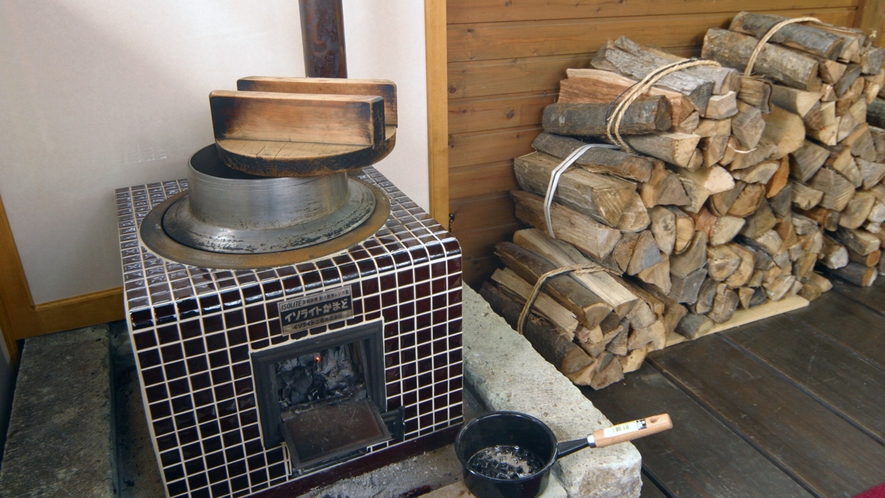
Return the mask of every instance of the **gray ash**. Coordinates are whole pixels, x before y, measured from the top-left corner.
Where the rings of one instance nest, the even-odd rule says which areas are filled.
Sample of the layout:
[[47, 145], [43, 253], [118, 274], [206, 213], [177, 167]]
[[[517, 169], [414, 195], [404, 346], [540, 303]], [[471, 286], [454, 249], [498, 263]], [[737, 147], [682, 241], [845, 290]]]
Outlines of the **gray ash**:
[[487, 477], [505, 480], [512, 480], [527, 477], [535, 474], [543, 468], [543, 464], [530, 450], [512, 445], [497, 445], [482, 449], [474, 454], [468, 461], [468, 467], [473, 471]]

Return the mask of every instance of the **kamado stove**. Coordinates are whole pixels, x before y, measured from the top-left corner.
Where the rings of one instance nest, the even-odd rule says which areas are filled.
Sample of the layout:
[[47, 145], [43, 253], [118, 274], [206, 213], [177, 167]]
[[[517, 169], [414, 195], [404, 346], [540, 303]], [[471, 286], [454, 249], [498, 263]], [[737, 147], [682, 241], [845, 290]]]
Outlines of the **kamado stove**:
[[391, 152], [396, 136], [396, 89], [386, 81], [313, 78], [244, 78], [235, 92], [212, 92], [210, 100], [216, 143], [197, 151], [189, 161], [187, 179], [135, 186], [116, 190], [127, 315], [148, 424], [168, 496], [242, 496], [262, 492], [287, 496], [450, 443], [462, 418], [461, 261], [458, 241], [371, 166]]

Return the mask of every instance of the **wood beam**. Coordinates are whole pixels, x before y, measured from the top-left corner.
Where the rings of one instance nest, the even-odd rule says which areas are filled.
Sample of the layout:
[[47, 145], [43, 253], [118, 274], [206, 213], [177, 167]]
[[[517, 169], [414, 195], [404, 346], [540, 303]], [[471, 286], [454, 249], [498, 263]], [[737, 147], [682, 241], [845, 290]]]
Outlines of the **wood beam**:
[[448, 229], [449, 209], [448, 133], [447, 43], [446, 0], [425, 0], [425, 28], [428, 134], [428, 149], [430, 204], [430, 214]]

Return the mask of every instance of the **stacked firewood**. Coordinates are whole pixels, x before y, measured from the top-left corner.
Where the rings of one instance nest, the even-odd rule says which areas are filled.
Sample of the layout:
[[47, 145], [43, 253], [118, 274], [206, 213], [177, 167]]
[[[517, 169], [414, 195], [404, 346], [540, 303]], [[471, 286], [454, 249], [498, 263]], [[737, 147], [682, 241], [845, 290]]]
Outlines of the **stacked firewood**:
[[[622, 37], [601, 47], [588, 69], [572, 69], [561, 83], [559, 101], [544, 109], [542, 134], [532, 143], [536, 151], [514, 160], [514, 173], [522, 190], [512, 192], [517, 218], [534, 228], [517, 232], [512, 241], [499, 244], [495, 251], [505, 265], [484, 285], [483, 294], [499, 312], [519, 326], [535, 347], [575, 383], [602, 389], [640, 366], [648, 352], [685, 339], [694, 339], [731, 320], [735, 311], [779, 302], [794, 294], [811, 301], [830, 288], [830, 282], [815, 270], [865, 287], [875, 280], [885, 233], [885, 130], [866, 116], [885, 102], [876, 98], [883, 86], [885, 53], [857, 30], [810, 23], [784, 25], [756, 53], [752, 73], [744, 74], [759, 39], [784, 18], [743, 12], [734, 18], [729, 30], [709, 29], [704, 40], [702, 58], [719, 64], [699, 63], [685, 69], [660, 70], [682, 60]], [[542, 275], [565, 266], [573, 271], [549, 277], [532, 306], [538, 316], [518, 317]], [[556, 170], [562, 160], [592, 141], [619, 144], [620, 148], [593, 147], [582, 152], [566, 172]], [[631, 89], [654, 82], [642, 95], [630, 95]]]

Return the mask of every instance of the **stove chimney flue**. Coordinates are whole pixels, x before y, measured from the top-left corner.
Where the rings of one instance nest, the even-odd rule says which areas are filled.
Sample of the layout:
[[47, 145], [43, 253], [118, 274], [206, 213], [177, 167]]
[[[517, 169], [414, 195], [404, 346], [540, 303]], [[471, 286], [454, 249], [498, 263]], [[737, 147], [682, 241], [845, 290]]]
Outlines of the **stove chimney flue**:
[[306, 77], [347, 78], [344, 31], [341, 0], [299, 0], [305, 71]]

